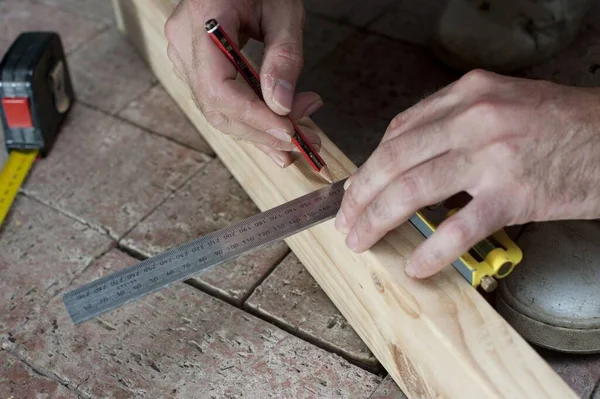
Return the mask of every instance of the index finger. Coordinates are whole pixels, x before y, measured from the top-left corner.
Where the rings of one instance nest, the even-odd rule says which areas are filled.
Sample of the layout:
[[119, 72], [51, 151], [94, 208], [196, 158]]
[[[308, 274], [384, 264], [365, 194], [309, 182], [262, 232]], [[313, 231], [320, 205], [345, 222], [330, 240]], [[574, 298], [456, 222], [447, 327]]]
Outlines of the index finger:
[[[205, 108], [221, 112], [230, 119], [239, 121], [259, 131], [265, 132], [271, 130], [277, 130], [291, 136], [292, 126], [286, 119], [275, 114], [267, 105], [262, 98], [262, 94], [259, 90], [258, 93], [245, 82], [236, 81], [237, 71], [228, 58], [207, 33], [196, 39], [203, 41], [197, 45], [193, 45], [193, 63], [198, 66], [196, 80], [196, 95]], [[224, 16], [219, 20], [219, 24], [226, 33], [234, 46], [239, 44], [239, 22], [231, 17]]]

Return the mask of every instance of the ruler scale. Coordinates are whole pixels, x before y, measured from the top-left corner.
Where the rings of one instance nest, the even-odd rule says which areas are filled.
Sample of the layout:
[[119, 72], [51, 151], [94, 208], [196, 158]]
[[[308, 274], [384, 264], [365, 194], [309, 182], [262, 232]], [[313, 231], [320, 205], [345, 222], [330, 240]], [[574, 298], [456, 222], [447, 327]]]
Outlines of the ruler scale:
[[105, 276], [66, 293], [63, 297], [63, 301], [73, 322], [78, 324], [165, 288], [171, 284], [185, 279], [249, 252], [254, 251], [274, 241], [283, 239], [334, 217], [339, 209], [344, 193], [343, 186], [345, 179], [333, 184], [199, 238], [188, 243], [166, 251], [112, 274]]

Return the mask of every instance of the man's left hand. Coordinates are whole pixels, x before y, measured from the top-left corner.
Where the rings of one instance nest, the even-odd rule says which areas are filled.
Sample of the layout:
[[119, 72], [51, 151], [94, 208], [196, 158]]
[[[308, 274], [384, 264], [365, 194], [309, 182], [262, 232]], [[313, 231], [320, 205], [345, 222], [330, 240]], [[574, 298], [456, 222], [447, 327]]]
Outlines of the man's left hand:
[[357, 253], [367, 250], [388, 232], [406, 221], [417, 210], [444, 200], [460, 192], [468, 192], [473, 198], [465, 207], [442, 223], [431, 237], [415, 249], [405, 270], [409, 276], [424, 278], [437, 272], [456, 259], [479, 241], [506, 226], [534, 221], [566, 219], [591, 219], [600, 217], [600, 93], [597, 88], [575, 88], [542, 81], [512, 78], [475, 70], [395, 117], [389, 126], [379, 146], [360, 169], [349, 178], [341, 208], [336, 218], [336, 228], [347, 234], [346, 244]]

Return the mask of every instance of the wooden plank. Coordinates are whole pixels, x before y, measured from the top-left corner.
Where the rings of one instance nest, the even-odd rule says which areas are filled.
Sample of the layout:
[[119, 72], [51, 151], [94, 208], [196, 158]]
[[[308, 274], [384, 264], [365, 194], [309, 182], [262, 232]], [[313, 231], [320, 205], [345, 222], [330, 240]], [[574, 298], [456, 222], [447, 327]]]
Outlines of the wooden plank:
[[[567, 385], [533, 349], [501, 318], [489, 304], [450, 267], [427, 281], [410, 280], [403, 271], [407, 257], [423, 237], [408, 223], [389, 234], [371, 250], [359, 255], [346, 249], [343, 235], [337, 232], [331, 220], [289, 238], [286, 242], [405, 393], [412, 398], [437, 397], [470, 398], [567, 398], [576, 396]], [[195, 105], [187, 85], [177, 78], [166, 54], [167, 43], [163, 33], [164, 24], [176, 1], [168, 0], [115, 0], [122, 28], [144, 57], [165, 88], [187, 115], [260, 209], [265, 210], [322, 187], [324, 182], [312, 174], [304, 161], [282, 170], [273, 166], [271, 160], [251, 146], [235, 141], [212, 128]], [[350, 160], [322, 134], [322, 154], [336, 179], [344, 178], [356, 169]], [[317, 128], [309, 119], [301, 123]]]

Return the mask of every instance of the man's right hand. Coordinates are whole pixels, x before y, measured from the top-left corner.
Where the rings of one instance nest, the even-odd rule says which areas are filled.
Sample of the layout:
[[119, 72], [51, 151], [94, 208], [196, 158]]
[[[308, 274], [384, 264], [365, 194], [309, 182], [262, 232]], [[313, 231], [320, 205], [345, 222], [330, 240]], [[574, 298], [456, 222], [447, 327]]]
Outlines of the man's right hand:
[[[289, 165], [291, 158], [288, 151], [296, 150], [291, 140], [293, 128], [286, 115], [297, 120], [314, 112], [323, 105], [319, 94], [308, 92], [295, 94], [296, 83], [303, 66], [303, 46], [304, 10], [302, 0], [182, 0], [165, 25], [165, 34], [169, 42], [167, 52], [179, 76], [190, 85], [196, 101], [210, 124], [222, 132], [253, 143], [282, 167]], [[238, 72], [228, 59], [212, 41], [204, 28], [205, 21], [215, 18], [234, 42], [239, 46], [249, 37], [264, 42], [265, 49], [260, 71], [261, 86], [266, 103], [260, 100], [246, 83], [234, 80]], [[308, 129], [302, 128], [309, 140], [318, 146], [318, 136]]]

